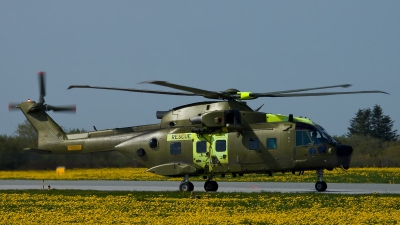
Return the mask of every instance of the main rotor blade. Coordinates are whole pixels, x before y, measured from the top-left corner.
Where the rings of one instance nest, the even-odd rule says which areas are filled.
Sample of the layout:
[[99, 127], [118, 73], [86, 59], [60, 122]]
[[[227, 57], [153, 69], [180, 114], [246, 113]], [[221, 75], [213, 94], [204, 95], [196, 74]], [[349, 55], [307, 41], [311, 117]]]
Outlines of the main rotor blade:
[[312, 88], [296, 89], [291, 90], [277, 91], [273, 92], [259, 93], [260, 94], [278, 94], [289, 93], [298, 92], [307, 91], [323, 89], [334, 88], [340, 87], [345, 88], [352, 86], [351, 84], [344, 84], [340, 85], [329, 86], [319, 87]]
[[38, 73], [39, 81], [39, 87], [40, 93], [39, 102], [43, 103], [45, 102], [44, 97], [46, 95], [45, 86], [45, 74], [44, 72], [40, 72]]
[[256, 97], [296, 97], [315, 96], [325, 96], [332, 95], [351, 94], [370, 93], [380, 93], [387, 94], [389, 93], [377, 90], [373, 90], [371, 91], [363, 91], [345, 92], [329, 92], [311, 93], [306, 93], [288, 94], [279, 94], [257, 93], [252, 93], [251, 96]]
[[136, 92], [148, 93], [157, 94], [175, 95], [188, 96], [201, 96], [200, 94], [183, 92], [178, 92], [164, 91], [150, 90], [142, 89], [124, 88], [107, 87], [99, 86], [80, 85], [72, 85], [68, 87], [68, 89], [79, 88], [87, 88], [96, 89], [115, 90], [121, 91]]
[[146, 81], [139, 84], [141, 84], [145, 83], [158, 85], [168, 87], [175, 89], [181, 90], [194, 93], [198, 95], [203, 96], [207, 98], [217, 99], [223, 96], [217, 92], [210, 91], [196, 88], [191, 87], [187, 86], [179, 85], [171, 83], [164, 81]]

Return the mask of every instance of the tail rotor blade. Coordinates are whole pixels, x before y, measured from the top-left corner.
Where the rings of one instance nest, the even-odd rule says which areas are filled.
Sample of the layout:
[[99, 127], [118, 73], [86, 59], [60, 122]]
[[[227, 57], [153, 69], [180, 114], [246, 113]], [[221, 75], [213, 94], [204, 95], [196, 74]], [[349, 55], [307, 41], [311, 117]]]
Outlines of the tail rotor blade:
[[9, 103], [8, 106], [9, 111], [13, 111], [18, 110], [19, 107], [17, 106], [20, 104], [14, 103]]
[[28, 113], [36, 113], [42, 111], [66, 112], [70, 112], [75, 113], [76, 111], [76, 105], [53, 106], [51, 105], [44, 104], [45, 102], [44, 98], [46, 95], [45, 76], [45, 72], [40, 71], [42, 72], [38, 72], [39, 90], [39, 94], [40, 94], [38, 102], [32, 101], [29, 98], [27, 102], [17, 103], [19, 104], [13, 103], [9, 103], [8, 105], [9, 111], [16, 110], [21, 107]]
[[67, 112], [76, 113], [76, 105], [57, 106], [46, 105], [46, 109], [47, 111], [62, 112]]
[[39, 87], [40, 93], [39, 102], [43, 103], [45, 102], [44, 97], [46, 95], [45, 84], [45, 74], [44, 72], [40, 72], [38, 73], [39, 81]]

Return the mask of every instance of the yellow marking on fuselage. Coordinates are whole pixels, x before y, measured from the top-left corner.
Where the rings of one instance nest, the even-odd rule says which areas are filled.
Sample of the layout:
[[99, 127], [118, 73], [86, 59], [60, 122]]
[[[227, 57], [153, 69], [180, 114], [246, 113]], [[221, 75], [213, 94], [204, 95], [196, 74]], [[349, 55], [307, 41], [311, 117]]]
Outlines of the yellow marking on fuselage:
[[82, 150], [82, 145], [70, 145], [68, 146], [67, 147], [68, 151]]
[[192, 134], [193, 135], [195, 134], [191, 133], [182, 133], [180, 134], [168, 134], [167, 137], [167, 141], [185, 140], [192, 140], [193, 138]]
[[[265, 120], [268, 122], [288, 122], [289, 118], [289, 116], [288, 115], [276, 114], [266, 114], [267, 119]], [[309, 118], [297, 117], [293, 117], [293, 122], [300, 122], [309, 124], [314, 125], [314, 124]]]

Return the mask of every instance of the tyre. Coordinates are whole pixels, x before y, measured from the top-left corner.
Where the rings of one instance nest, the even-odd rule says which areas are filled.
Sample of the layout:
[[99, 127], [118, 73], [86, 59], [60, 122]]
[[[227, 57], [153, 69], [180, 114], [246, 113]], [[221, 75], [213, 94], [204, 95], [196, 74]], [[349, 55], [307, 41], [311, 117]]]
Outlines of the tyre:
[[182, 191], [186, 191], [184, 192], [188, 191], [192, 191], [194, 190], [194, 186], [193, 183], [189, 182], [182, 182], [179, 186], [179, 190]]
[[322, 192], [326, 190], [327, 189], [327, 185], [326, 182], [322, 181], [320, 181], [316, 183], [315, 186], [316, 190], [320, 192]]
[[204, 185], [204, 189], [207, 191], [212, 191], [214, 192], [218, 190], [218, 183], [215, 181], [206, 181]]

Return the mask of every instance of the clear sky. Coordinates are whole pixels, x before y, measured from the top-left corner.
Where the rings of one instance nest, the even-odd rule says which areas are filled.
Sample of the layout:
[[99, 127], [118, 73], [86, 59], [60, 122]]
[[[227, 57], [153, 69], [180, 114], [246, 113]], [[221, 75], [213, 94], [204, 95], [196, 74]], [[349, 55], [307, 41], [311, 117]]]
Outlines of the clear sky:
[[395, 129], [400, 130], [400, 12], [400, 0], [375, 1], [164, 1], [0, 1], [0, 134], [12, 135], [18, 124], [25, 120], [21, 112], [8, 112], [8, 102], [23, 102], [29, 98], [37, 101], [39, 97], [37, 71], [46, 71], [47, 88], [46, 103], [53, 105], [77, 104], [77, 114], [69, 114], [49, 112], [52, 118], [65, 128], [101, 129], [157, 123], [156, 110], [167, 110], [180, 105], [206, 100], [199, 97], [185, 97], [86, 89], [67, 90], [68, 85], [75, 84], [163, 90], [173, 90], [153, 85], [137, 83], [149, 80], [162, 80], [213, 91], [222, 91], [232, 87], [243, 91], [264, 92], [352, 83], [352, 88], [332, 90], [341, 91], [382, 90], [391, 94], [367, 94], [293, 98], [265, 98], [249, 101], [248, 105], [254, 109], [265, 103], [261, 111], [308, 117], [322, 126], [333, 135], [345, 135], [350, 120], [359, 109], [371, 108], [377, 103], [395, 122]]

